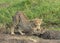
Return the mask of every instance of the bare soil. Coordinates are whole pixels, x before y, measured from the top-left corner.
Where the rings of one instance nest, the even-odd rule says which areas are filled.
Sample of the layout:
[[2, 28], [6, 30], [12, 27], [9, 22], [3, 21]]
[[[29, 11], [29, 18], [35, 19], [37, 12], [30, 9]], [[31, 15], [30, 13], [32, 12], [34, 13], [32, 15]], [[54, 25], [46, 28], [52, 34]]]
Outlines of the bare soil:
[[16, 35], [4, 34], [0, 34], [0, 43], [60, 43], [60, 40], [56, 40], [50, 39], [52, 40], [48, 39], [43, 39], [36, 36], [26, 36]]

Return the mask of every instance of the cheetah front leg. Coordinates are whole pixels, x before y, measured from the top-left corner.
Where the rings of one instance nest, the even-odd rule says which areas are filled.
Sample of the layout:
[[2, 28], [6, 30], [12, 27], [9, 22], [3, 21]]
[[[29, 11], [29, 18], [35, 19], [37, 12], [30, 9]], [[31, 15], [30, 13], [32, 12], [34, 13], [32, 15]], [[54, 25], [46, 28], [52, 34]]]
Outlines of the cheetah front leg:
[[21, 35], [25, 35], [25, 33], [24, 33], [20, 30], [18, 30]]
[[11, 35], [12, 35], [16, 34], [14, 32], [14, 27], [12, 27], [11, 30]]

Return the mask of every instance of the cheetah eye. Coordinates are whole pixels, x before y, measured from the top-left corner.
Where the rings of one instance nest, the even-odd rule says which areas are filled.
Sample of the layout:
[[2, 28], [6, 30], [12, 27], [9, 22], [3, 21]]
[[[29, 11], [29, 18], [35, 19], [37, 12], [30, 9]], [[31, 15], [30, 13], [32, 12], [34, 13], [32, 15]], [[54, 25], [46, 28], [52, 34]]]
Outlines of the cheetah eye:
[[39, 29], [36, 30], [39, 31]]

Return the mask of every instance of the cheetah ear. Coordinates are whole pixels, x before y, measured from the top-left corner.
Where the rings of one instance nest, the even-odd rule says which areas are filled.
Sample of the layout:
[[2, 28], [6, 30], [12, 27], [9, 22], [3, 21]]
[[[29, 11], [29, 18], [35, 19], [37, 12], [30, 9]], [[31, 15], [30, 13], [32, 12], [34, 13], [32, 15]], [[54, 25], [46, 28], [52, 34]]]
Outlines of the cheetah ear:
[[40, 19], [40, 22], [43, 22], [43, 19]]
[[40, 19], [41, 22], [44, 23], [43, 20], [44, 19]]
[[42, 21], [43, 21], [43, 19], [39, 19]]

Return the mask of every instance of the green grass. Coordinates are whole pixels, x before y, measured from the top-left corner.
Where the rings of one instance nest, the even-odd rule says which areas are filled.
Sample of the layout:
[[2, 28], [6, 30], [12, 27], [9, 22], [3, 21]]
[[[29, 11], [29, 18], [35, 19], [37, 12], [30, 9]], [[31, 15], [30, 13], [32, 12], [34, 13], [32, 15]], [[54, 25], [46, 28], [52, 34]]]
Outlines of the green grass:
[[37, 18], [35, 17], [41, 18], [45, 21], [43, 22], [51, 22], [55, 23], [60, 24], [60, 0], [0, 0], [0, 23], [2, 23], [11, 22], [12, 20], [12, 16], [15, 15], [16, 11], [18, 11], [19, 10], [24, 12], [28, 17], [30, 19]]

